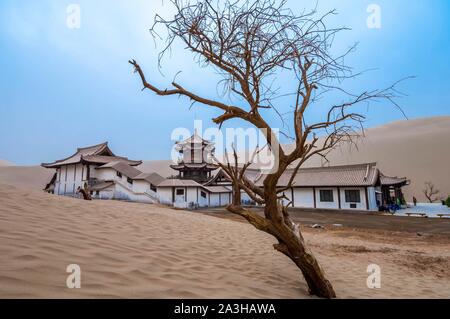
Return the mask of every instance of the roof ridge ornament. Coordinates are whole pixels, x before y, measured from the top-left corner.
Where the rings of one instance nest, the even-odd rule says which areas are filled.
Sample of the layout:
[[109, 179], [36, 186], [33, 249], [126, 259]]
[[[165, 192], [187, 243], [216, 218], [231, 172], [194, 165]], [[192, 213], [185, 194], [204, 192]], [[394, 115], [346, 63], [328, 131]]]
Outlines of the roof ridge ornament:
[[366, 173], [364, 177], [364, 181], [367, 181], [370, 170], [370, 164], [367, 164]]

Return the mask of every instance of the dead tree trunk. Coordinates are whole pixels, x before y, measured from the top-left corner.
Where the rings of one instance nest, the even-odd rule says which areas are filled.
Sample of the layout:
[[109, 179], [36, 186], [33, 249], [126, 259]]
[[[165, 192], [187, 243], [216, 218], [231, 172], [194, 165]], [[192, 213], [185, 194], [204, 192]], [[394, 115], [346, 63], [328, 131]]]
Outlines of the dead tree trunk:
[[297, 266], [301, 271], [308, 285], [310, 294], [325, 298], [335, 298], [336, 294], [330, 282], [326, 277], [324, 272], [312, 252], [307, 248], [303, 237], [300, 230], [300, 226], [292, 222], [287, 211], [287, 207], [283, 206], [282, 202], [277, 199], [275, 184], [270, 185], [270, 183], [265, 185], [267, 192], [274, 195], [266, 197], [266, 204], [264, 212], [266, 217], [270, 222], [272, 231], [279, 243], [273, 246], [278, 251], [290, 258]]
[[[292, 223], [289, 218], [285, 219], [281, 218], [275, 221], [267, 219], [247, 209], [235, 205], [231, 205], [226, 208], [231, 212], [240, 215], [255, 227], [260, 230], [272, 235], [277, 239], [278, 243], [274, 245], [274, 249], [282, 253], [291, 259], [300, 270], [308, 286], [310, 294], [325, 298], [335, 298], [336, 294], [330, 282], [326, 277], [324, 272], [320, 266], [317, 260], [309, 249], [307, 249], [303, 238], [299, 230], [299, 226]], [[280, 216], [283, 207], [276, 203], [267, 203], [265, 210], [265, 214], [276, 215]]]
[[[297, 266], [301, 271], [309, 289], [310, 294], [325, 298], [335, 298], [336, 294], [330, 282], [326, 277], [324, 272], [320, 266], [317, 260], [310, 250], [306, 246], [302, 235], [295, 225], [292, 229], [286, 225], [280, 224], [275, 227], [276, 231], [276, 237], [280, 243], [273, 245], [275, 249], [290, 258]], [[280, 210], [281, 206], [276, 209]]]

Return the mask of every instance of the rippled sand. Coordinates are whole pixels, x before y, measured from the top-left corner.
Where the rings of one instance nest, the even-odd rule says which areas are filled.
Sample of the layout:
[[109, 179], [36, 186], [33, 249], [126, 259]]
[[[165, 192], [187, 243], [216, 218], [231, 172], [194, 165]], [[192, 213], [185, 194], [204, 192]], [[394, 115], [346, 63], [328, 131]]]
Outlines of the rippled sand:
[[[0, 185], [0, 298], [76, 298], [133, 297], [152, 298], [309, 298], [305, 284], [298, 269], [286, 258], [272, 249], [273, 239], [244, 223], [151, 205], [110, 201], [98, 201], [88, 202]], [[406, 238], [400, 234], [398, 238], [381, 234], [370, 234], [349, 230], [306, 230], [305, 237], [317, 255], [340, 297], [362, 298], [385, 297], [410, 297], [415, 298], [450, 297], [450, 240], [429, 238]], [[382, 270], [382, 289], [368, 289], [366, 285], [366, 268], [369, 263], [378, 263]], [[66, 266], [77, 263], [81, 268], [81, 289], [67, 289], [66, 284]]]

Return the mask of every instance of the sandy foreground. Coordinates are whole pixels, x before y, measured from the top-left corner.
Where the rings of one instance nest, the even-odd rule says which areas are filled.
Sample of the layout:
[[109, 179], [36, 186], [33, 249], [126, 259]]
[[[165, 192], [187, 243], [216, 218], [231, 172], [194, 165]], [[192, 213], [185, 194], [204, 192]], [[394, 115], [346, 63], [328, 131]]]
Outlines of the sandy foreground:
[[[272, 249], [273, 239], [245, 223], [152, 205], [111, 201], [98, 201], [88, 202], [0, 185], [0, 298], [104, 298], [108, 297], [141, 298], [309, 298], [305, 283], [298, 269], [286, 258]], [[414, 234], [337, 229], [325, 230], [305, 229], [305, 237], [334, 285], [339, 298], [438, 298], [450, 298], [450, 238], [435, 236], [418, 237]], [[368, 289], [366, 267], [372, 263], [379, 264], [382, 272], [382, 289]], [[67, 289], [66, 284], [66, 266], [77, 263], [81, 268], [81, 289]]]

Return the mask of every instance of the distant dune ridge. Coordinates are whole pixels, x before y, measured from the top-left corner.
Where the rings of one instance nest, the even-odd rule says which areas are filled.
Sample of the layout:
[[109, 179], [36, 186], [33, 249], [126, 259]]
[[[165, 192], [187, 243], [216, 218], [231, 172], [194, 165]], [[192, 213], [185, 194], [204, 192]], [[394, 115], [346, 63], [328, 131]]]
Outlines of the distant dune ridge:
[[169, 165], [174, 164], [172, 160], [156, 160], [152, 161], [145, 161], [140, 165], [136, 168], [144, 172], [155, 172], [164, 177], [169, 177], [173, 175], [177, 175], [179, 173], [176, 171], [169, 167], [171, 166]]
[[39, 166], [12, 166], [8, 167], [0, 167], [0, 183], [15, 186], [23, 189], [36, 190], [42, 190], [45, 186], [50, 180], [54, 173], [53, 171]]
[[14, 166], [16, 165], [8, 161], [4, 160], [0, 160], [0, 167], [9, 166]]
[[[412, 200], [412, 196], [416, 196], [421, 201], [425, 200], [422, 191], [425, 181], [432, 181], [441, 192], [442, 197], [450, 196], [450, 116], [435, 117], [395, 122], [366, 130], [365, 135], [358, 143], [358, 150], [350, 149], [346, 146], [334, 151], [329, 155], [330, 165], [337, 165], [354, 164], [368, 162], [377, 162], [380, 169], [387, 175], [396, 175], [400, 177], [408, 177], [412, 184], [404, 189], [407, 202]], [[30, 189], [42, 189], [52, 176], [52, 171], [38, 166], [31, 167], [11, 166], [3, 166], [4, 161], [0, 161], [0, 183]], [[161, 160], [159, 161], [146, 161], [138, 168], [145, 172], [156, 172], [165, 177], [177, 173], [169, 167], [171, 160]], [[323, 165], [320, 158], [312, 158], [305, 166], [319, 166]]]

